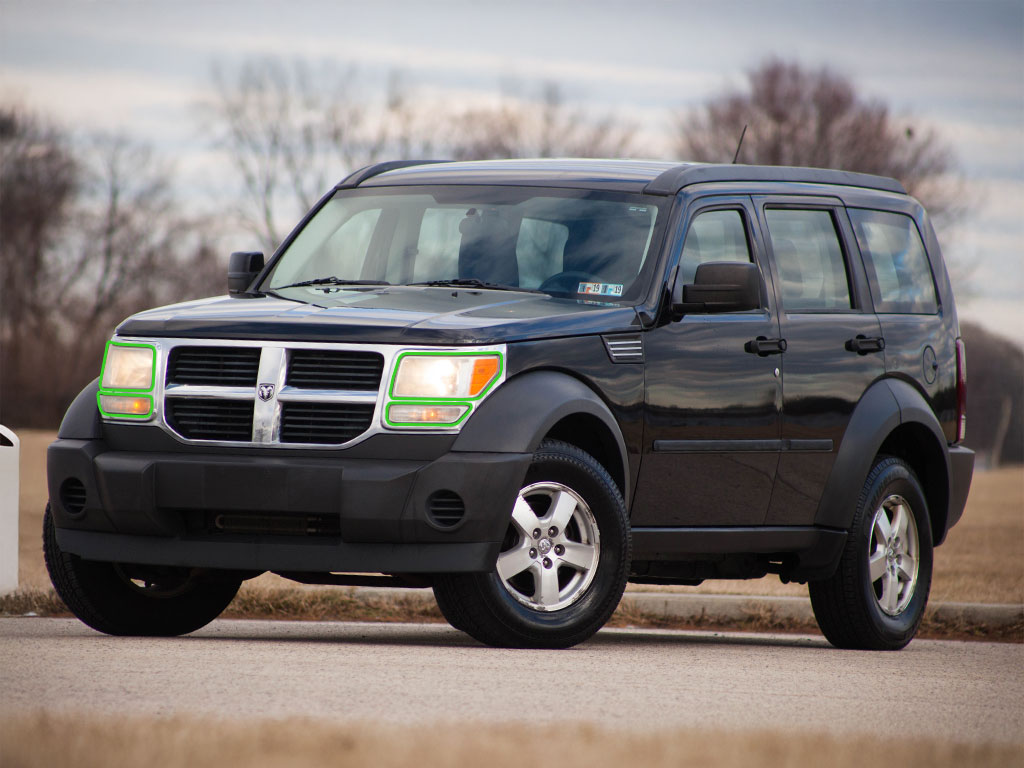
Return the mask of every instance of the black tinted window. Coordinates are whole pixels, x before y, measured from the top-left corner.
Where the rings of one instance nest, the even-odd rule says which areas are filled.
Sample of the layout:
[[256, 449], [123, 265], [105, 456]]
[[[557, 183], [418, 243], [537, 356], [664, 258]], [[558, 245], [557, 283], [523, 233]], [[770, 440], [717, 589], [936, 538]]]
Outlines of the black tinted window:
[[849, 283], [841, 246], [831, 213], [824, 210], [768, 209], [765, 212], [776, 262], [781, 280], [781, 295], [783, 308], [790, 312], [813, 310], [838, 310], [851, 308]]
[[933, 314], [938, 310], [933, 278], [921, 237], [913, 219], [902, 214], [850, 208], [849, 212], [864, 260], [876, 312], [887, 313]]
[[701, 264], [709, 262], [752, 262], [743, 219], [739, 210], [717, 210], [699, 214], [692, 220], [687, 235], [680, 264], [681, 276], [684, 284], [693, 284], [697, 267]]

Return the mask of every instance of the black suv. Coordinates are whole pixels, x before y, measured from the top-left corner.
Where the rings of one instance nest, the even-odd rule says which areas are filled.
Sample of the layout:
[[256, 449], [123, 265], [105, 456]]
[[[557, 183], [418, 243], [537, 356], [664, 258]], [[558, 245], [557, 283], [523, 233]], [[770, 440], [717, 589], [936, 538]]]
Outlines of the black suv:
[[818, 169], [583, 160], [535, 160], [468, 163], [385, 162], [354, 173], [325, 195], [265, 265], [262, 253], [234, 253], [229, 266], [229, 295], [151, 310], [124, 320], [107, 346], [101, 376], [74, 400], [47, 455], [50, 499], [44, 535], [46, 562], [58, 593], [84, 623], [109, 634], [177, 635], [202, 627], [222, 612], [244, 580], [269, 571], [306, 583], [430, 586], [451, 625], [496, 646], [566, 647], [591, 637], [612, 615], [627, 582], [695, 585], [708, 578], [778, 577], [807, 583], [825, 637], [842, 648], [896, 649], [910, 642], [921, 620], [932, 579], [933, 551], [965, 509], [974, 454], [960, 445], [965, 425], [965, 359], [950, 282], [924, 208], [891, 179]]

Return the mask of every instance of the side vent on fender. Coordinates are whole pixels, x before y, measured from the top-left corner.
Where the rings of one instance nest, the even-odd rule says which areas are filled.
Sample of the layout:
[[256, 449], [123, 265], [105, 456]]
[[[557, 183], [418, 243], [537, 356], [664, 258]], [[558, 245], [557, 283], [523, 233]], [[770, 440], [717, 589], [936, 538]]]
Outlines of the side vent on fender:
[[644, 363], [643, 338], [638, 334], [617, 336], [606, 336], [602, 337], [611, 361], [615, 363]]

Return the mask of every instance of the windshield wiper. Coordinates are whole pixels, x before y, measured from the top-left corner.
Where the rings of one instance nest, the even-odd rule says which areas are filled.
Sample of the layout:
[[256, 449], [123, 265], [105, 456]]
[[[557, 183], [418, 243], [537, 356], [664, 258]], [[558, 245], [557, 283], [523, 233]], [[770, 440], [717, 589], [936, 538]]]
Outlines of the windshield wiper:
[[476, 278], [454, 278], [412, 283], [408, 285], [436, 286], [437, 287], [467, 287], [520, 292], [539, 293], [545, 293], [538, 290], [519, 287], [482, 281]]
[[329, 276], [291, 283], [283, 286], [275, 286], [270, 290], [282, 290], [288, 288], [322, 285], [366, 285], [371, 286], [390, 285], [388, 281], [374, 280], [354, 280], [339, 278], [335, 276]]

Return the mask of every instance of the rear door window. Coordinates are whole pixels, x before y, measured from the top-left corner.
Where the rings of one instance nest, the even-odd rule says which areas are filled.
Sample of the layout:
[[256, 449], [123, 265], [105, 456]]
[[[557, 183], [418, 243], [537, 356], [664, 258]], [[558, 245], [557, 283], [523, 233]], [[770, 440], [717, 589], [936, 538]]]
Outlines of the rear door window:
[[913, 218], [902, 214], [864, 209], [849, 209], [850, 218], [863, 256], [869, 284], [876, 311], [882, 313], [913, 314], [936, 314], [938, 307], [933, 277], [921, 237]]
[[781, 280], [781, 297], [784, 310], [789, 312], [849, 310], [852, 306], [848, 274], [839, 237], [831, 211], [819, 209], [766, 208], [765, 214], [776, 264]]

